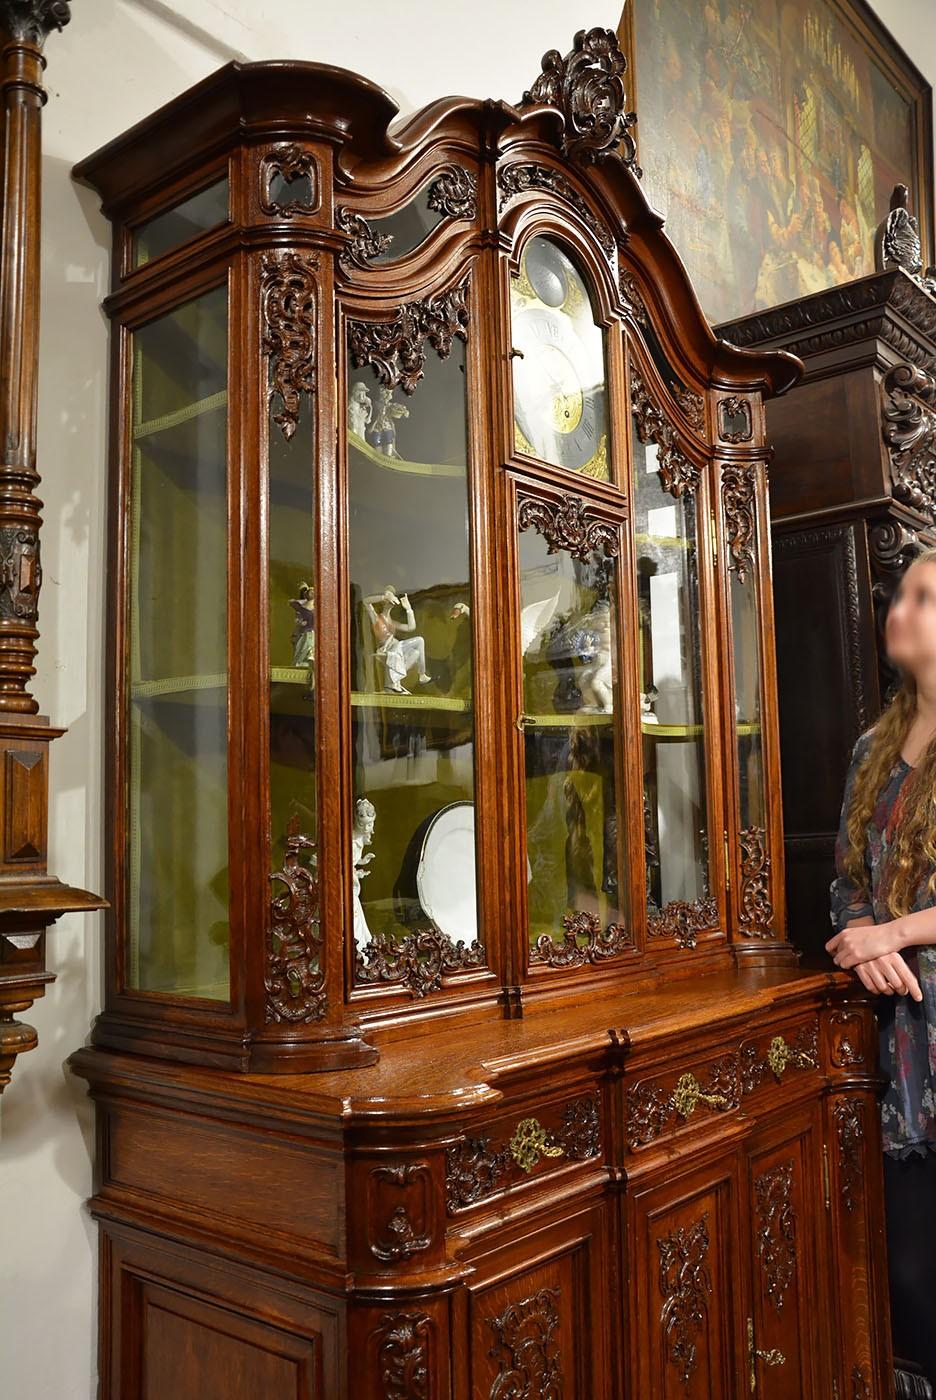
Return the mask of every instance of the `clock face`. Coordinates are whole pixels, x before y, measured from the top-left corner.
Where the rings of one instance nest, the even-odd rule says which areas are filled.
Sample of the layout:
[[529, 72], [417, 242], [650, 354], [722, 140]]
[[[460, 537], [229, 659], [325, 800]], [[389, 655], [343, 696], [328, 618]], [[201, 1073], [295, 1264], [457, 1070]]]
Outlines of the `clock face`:
[[556, 465], [608, 480], [606, 391], [603, 334], [594, 320], [586, 283], [567, 255], [549, 239], [539, 235], [530, 240], [524, 252], [520, 274], [511, 281], [512, 346], [521, 353], [512, 357], [516, 448]]

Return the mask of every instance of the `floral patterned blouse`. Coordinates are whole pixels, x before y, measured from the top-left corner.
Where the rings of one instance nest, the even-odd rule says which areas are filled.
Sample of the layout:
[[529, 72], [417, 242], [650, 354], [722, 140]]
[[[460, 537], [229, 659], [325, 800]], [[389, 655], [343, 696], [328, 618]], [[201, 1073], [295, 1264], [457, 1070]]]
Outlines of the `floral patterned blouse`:
[[[912, 945], [903, 951], [904, 960], [919, 981], [923, 999], [918, 1002], [906, 993], [878, 993], [876, 1003], [879, 1028], [879, 1067], [889, 1081], [880, 1102], [883, 1150], [894, 1158], [936, 1151], [936, 944]], [[850, 881], [844, 871], [844, 856], [848, 846], [846, 820], [856, 773], [870, 743], [874, 727], [860, 736], [852, 749], [835, 848], [836, 876], [830, 884], [831, 920], [835, 933], [840, 932], [851, 919], [870, 914], [878, 924], [892, 919], [885, 903], [888, 884], [888, 852], [901, 810], [906, 778], [914, 769], [898, 756], [868, 824], [865, 861], [870, 895]], [[915, 911], [935, 902], [921, 897], [927, 881], [923, 877], [911, 910]]]

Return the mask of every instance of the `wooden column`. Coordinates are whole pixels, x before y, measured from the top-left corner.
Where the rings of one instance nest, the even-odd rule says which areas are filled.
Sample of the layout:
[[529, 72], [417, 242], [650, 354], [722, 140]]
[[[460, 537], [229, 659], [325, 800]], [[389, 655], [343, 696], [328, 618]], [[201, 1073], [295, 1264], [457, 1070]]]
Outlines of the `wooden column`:
[[36, 455], [40, 251], [41, 109], [47, 97], [41, 81], [46, 62], [41, 49], [50, 30], [61, 29], [70, 17], [68, 0], [0, 0], [0, 81], [3, 154], [2, 179], [2, 241], [0, 245], [0, 837], [0, 1093], [7, 1086], [16, 1057], [37, 1044], [35, 1029], [15, 1019], [16, 1013], [27, 1010], [54, 977], [45, 964], [46, 928], [64, 912], [103, 908], [106, 901], [86, 891], [67, 887], [47, 872], [48, 744], [64, 731], [49, 724], [29, 690], [38, 642], [38, 602], [41, 579], [39, 534], [41, 522]]

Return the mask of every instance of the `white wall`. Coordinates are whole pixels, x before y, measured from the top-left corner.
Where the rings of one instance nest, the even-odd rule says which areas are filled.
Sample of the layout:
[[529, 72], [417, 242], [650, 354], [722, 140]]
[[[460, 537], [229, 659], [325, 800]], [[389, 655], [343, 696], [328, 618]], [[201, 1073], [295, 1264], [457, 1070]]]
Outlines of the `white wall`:
[[[44, 513], [39, 668], [33, 689], [43, 713], [69, 730], [52, 748], [49, 850], [51, 871], [64, 880], [99, 892], [103, 888], [102, 831], [103, 691], [107, 326], [99, 304], [109, 285], [109, 232], [94, 195], [69, 180], [73, 163], [231, 58], [294, 58], [327, 62], [358, 70], [390, 91], [404, 113], [447, 93], [516, 100], [538, 73], [540, 56], [551, 46], [567, 52], [576, 28], [618, 23], [620, 4], [594, 0], [571, 8], [564, 0], [472, 0], [468, 25], [462, 3], [404, 0], [392, 7], [374, 0], [330, 7], [301, 0], [85, 0], [73, 6], [73, 22], [46, 44], [48, 104], [44, 111], [42, 317], [38, 457]], [[0, 1391], [1, 1400], [92, 1400], [96, 1391], [96, 1229], [82, 1203], [92, 1190], [93, 1118], [83, 1085], [65, 1070], [64, 1060], [85, 1041], [100, 1003], [102, 915], [66, 916], [49, 932], [49, 961], [59, 978], [25, 1017], [39, 1030], [40, 1048], [21, 1059], [0, 1104]]]

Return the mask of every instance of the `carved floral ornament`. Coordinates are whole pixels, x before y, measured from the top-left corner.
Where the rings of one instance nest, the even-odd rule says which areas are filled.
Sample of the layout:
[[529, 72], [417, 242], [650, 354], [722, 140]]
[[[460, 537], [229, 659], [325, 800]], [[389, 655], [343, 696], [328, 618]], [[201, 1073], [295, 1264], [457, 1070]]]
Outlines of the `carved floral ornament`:
[[273, 420], [288, 441], [298, 426], [301, 394], [313, 392], [315, 387], [316, 273], [319, 266], [318, 254], [309, 252], [280, 251], [265, 253], [262, 258], [260, 282], [261, 298], [262, 349], [269, 359], [269, 400], [279, 399], [282, 407], [273, 414]]
[[[384, 211], [371, 222], [360, 212], [340, 204], [335, 211], [336, 226], [350, 239], [341, 250], [338, 259], [340, 265], [346, 273], [355, 268], [367, 269], [372, 260], [388, 250], [392, 245], [394, 235], [374, 227], [374, 223], [385, 220], [398, 210]], [[426, 199], [426, 208], [438, 213], [445, 219], [475, 219], [478, 207], [478, 178], [475, 172], [457, 163], [452, 163], [430, 182]]]
[[890, 369], [883, 380], [884, 401], [882, 411], [883, 438], [889, 450], [894, 497], [936, 521], [936, 378], [925, 370], [908, 364], [900, 364]]
[[351, 320], [348, 324], [350, 350], [354, 366], [372, 365], [380, 383], [388, 387], [401, 387], [406, 394], [413, 394], [420, 379], [424, 377], [427, 340], [442, 360], [448, 358], [455, 336], [467, 342], [469, 321], [468, 296], [470, 277], [466, 275], [460, 284], [440, 293], [401, 305], [394, 319], [388, 322], [370, 322]]
[[681, 446], [677, 432], [648, 389], [640, 373], [632, 363], [630, 377], [631, 411], [641, 443], [655, 443], [658, 449], [658, 469], [664, 489], [677, 498], [685, 492], [694, 492], [701, 468], [687, 457]]
[[[313, 213], [318, 207], [317, 170], [313, 153], [295, 142], [279, 147], [265, 156], [261, 163], [261, 182], [260, 205], [264, 213], [285, 218]], [[278, 176], [281, 188], [274, 194]]]

